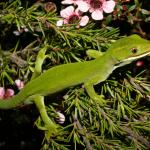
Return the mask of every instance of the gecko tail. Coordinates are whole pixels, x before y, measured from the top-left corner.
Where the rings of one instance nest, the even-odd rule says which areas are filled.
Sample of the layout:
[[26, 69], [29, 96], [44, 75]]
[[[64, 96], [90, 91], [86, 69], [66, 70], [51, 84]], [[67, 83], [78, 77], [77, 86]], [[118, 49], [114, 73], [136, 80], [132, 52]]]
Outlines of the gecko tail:
[[24, 100], [25, 102], [26, 97], [27, 96], [25, 96], [20, 93], [21, 94], [17, 93], [19, 94], [13, 96], [13, 97], [5, 99], [0, 99], [0, 109], [10, 109], [20, 106], [22, 103], [23, 105]]

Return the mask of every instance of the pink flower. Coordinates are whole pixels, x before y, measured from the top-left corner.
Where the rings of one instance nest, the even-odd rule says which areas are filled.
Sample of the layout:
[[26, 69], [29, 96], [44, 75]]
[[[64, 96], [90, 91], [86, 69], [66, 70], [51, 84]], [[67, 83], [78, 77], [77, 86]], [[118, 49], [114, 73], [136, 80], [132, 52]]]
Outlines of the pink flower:
[[12, 89], [6, 89], [5, 94], [5, 98], [8, 98], [13, 96], [14, 94], [14, 90]]
[[109, 1], [103, 0], [83, 0], [81, 1], [82, 0], [76, 2], [77, 6], [78, 4], [78, 9], [83, 12], [87, 12], [89, 9], [89, 12], [93, 13], [91, 15], [94, 20], [102, 20], [103, 18], [103, 10], [106, 13], [110, 13], [114, 10], [115, 4], [116, 3], [112, 0], [107, 0]]
[[19, 79], [18, 79], [14, 81], [16, 82], [15, 83], [17, 87], [19, 90], [23, 88], [24, 86], [24, 82]]
[[0, 99], [4, 99], [5, 91], [4, 87], [0, 87]]
[[87, 16], [81, 16], [79, 10], [76, 9], [76, 11], [73, 6], [68, 6], [68, 7], [62, 10], [61, 10], [60, 14], [62, 18], [64, 18], [63, 20], [59, 20], [57, 23], [57, 26], [62, 26], [62, 24], [73, 24], [79, 22], [80, 26], [84, 26], [88, 23], [89, 19], [89, 17]]
[[0, 87], [0, 99], [6, 99], [13, 96], [14, 94], [14, 90], [12, 89], [6, 89], [6, 91], [4, 87]]

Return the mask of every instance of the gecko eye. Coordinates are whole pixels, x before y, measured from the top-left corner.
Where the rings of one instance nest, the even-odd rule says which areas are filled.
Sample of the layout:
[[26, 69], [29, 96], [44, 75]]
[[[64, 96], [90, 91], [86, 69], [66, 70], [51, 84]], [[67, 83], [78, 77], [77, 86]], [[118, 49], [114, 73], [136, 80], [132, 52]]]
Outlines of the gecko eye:
[[138, 50], [137, 48], [132, 48], [131, 50], [133, 54], [136, 54]]

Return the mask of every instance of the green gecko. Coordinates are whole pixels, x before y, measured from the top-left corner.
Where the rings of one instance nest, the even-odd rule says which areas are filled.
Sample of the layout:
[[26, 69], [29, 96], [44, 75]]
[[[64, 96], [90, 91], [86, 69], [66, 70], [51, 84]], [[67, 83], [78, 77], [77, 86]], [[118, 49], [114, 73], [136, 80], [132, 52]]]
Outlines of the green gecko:
[[35, 70], [32, 76], [31, 81], [27, 83], [23, 89], [16, 95], [11, 98], [3, 100], [4, 99], [0, 99], [0, 109], [11, 109], [16, 107], [26, 102], [26, 100], [33, 101], [36, 105], [40, 113], [42, 120], [44, 123], [44, 128], [37, 124], [38, 129], [47, 130], [47, 139], [53, 134], [57, 133], [59, 126], [52, 121], [47, 114], [44, 102], [44, 96], [46, 96], [60, 91], [67, 88], [80, 84], [84, 84], [84, 87], [90, 98], [94, 100], [102, 105], [105, 104], [105, 100], [101, 96], [96, 93], [94, 89], [94, 85], [106, 80], [113, 70], [119, 67], [127, 64], [133, 61], [148, 55], [150, 54], [150, 41], [143, 39], [137, 35], [131, 35], [131, 36], [120, 39], [111, 45], [111, 47], [103, 54], [98, 54], [92, 51], [88, 51], [88, 54], [97, 59], [88, 61], [72, 63], [65, 64], [54, 67], [49, 69], [41, 74], [42, 70], [42, 65], [44, 60], [47, 56], [45, 54], [47, 46], [39, 51], [35, 65]]
[[31, 81], [27, 83], [23, 89], [16, 95], [11, 98], [3, 100], [4, 99], [0, 99], [0, 109], [9, 109], [14, 108], [22, 104], [27, 100], [33, 101], [36, 105], [40, 113], [42, 120], [44, 123], [44, 128], [37, 124], [38, 129], [47, 130], [47, 139], [53, 134], [58, 133], [58, 128], [59, 126], [52, 121], [47, 114], [44, 102], [44, 96], [46, 96], [60, 91], [67, 88], [80, 84], [84, 84], [84, 87], [90, 98], [97, 102], [101, 105], [105, 104], [105, 100], [101, 96], [96, 93], [94, 89], [94, 85], [106, 80], [113, 70], [119, 67], [127, 64], [133, 61], [148, 55], [150, 54], [150, 41], [143, 39], [137, 35], [133, 35], [131, 36], [120, 39], [111, 45], [111, 46], [104, 54], [100, 54], [97, 56], [90, 51], [89, 53], [93, 58], [93, 55], [96, 59], [88, 61], [72, 63], [65, 64], [54, 67], [49, 69], [41, 74], [42, 70], [42, 65], [44, 60], [46, 56], [45, 54], [47, 47], [44, 48], [39, 51], [35, 65], [35, 71], [32, 76]]
[[[92, 99], [102, 104], [105, 103], [101, 96], [96, 93], [94, 89], [94, 85], [106, 80], [113, 70], [119, 67], [127, 64], [133, 61], [148, 55], [150, 54], [150, 41], [143, 39], [137, 35], [132, 35], [118, 40], [110, 46], [106, 52], [102, 55], [93, 60], [81, 62], [70, 63], [61, 65], [51, 68], [40, 75], [39, 75], [41, 70], [42, 60], [37, 70], [38, 74], [33, 77], [31, 81], [27, 83], [23, 89], [16, 95], [11, 98], [3, 100], [0, 100], [0, 109], [10, 109], [18, 106], [24, 103], [28, 99], [36, 99], [35, 102], [41, 114], [43, 114], [44, 119], [46, 115], [45, 106], [43, 101], [43, 97], [60, 91], [69, 87], [81, 84], [83, 84], [86, 91], [90, 97]], [[47, 125], [49, 122], [47, 120]]]

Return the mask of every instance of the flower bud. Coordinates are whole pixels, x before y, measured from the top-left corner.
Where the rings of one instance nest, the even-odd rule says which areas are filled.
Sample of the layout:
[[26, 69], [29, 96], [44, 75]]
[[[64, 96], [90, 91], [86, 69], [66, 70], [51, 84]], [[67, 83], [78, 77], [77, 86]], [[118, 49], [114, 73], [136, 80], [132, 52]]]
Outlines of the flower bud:
[[14, 90], [12, 89], [6, 89], [5, 94], [5, 98], [8, 98], [13, 96], [14, 94]]
[[19, 79], [18, 79], [14, 81], [16, 82], [15, 83], [17, 87], [19, 90], [23, 88], [24, 86], [24, 82]]
[[3, 99], [5, 94], [5, 90], [4, 87], [0, 87], [0, 99]]

